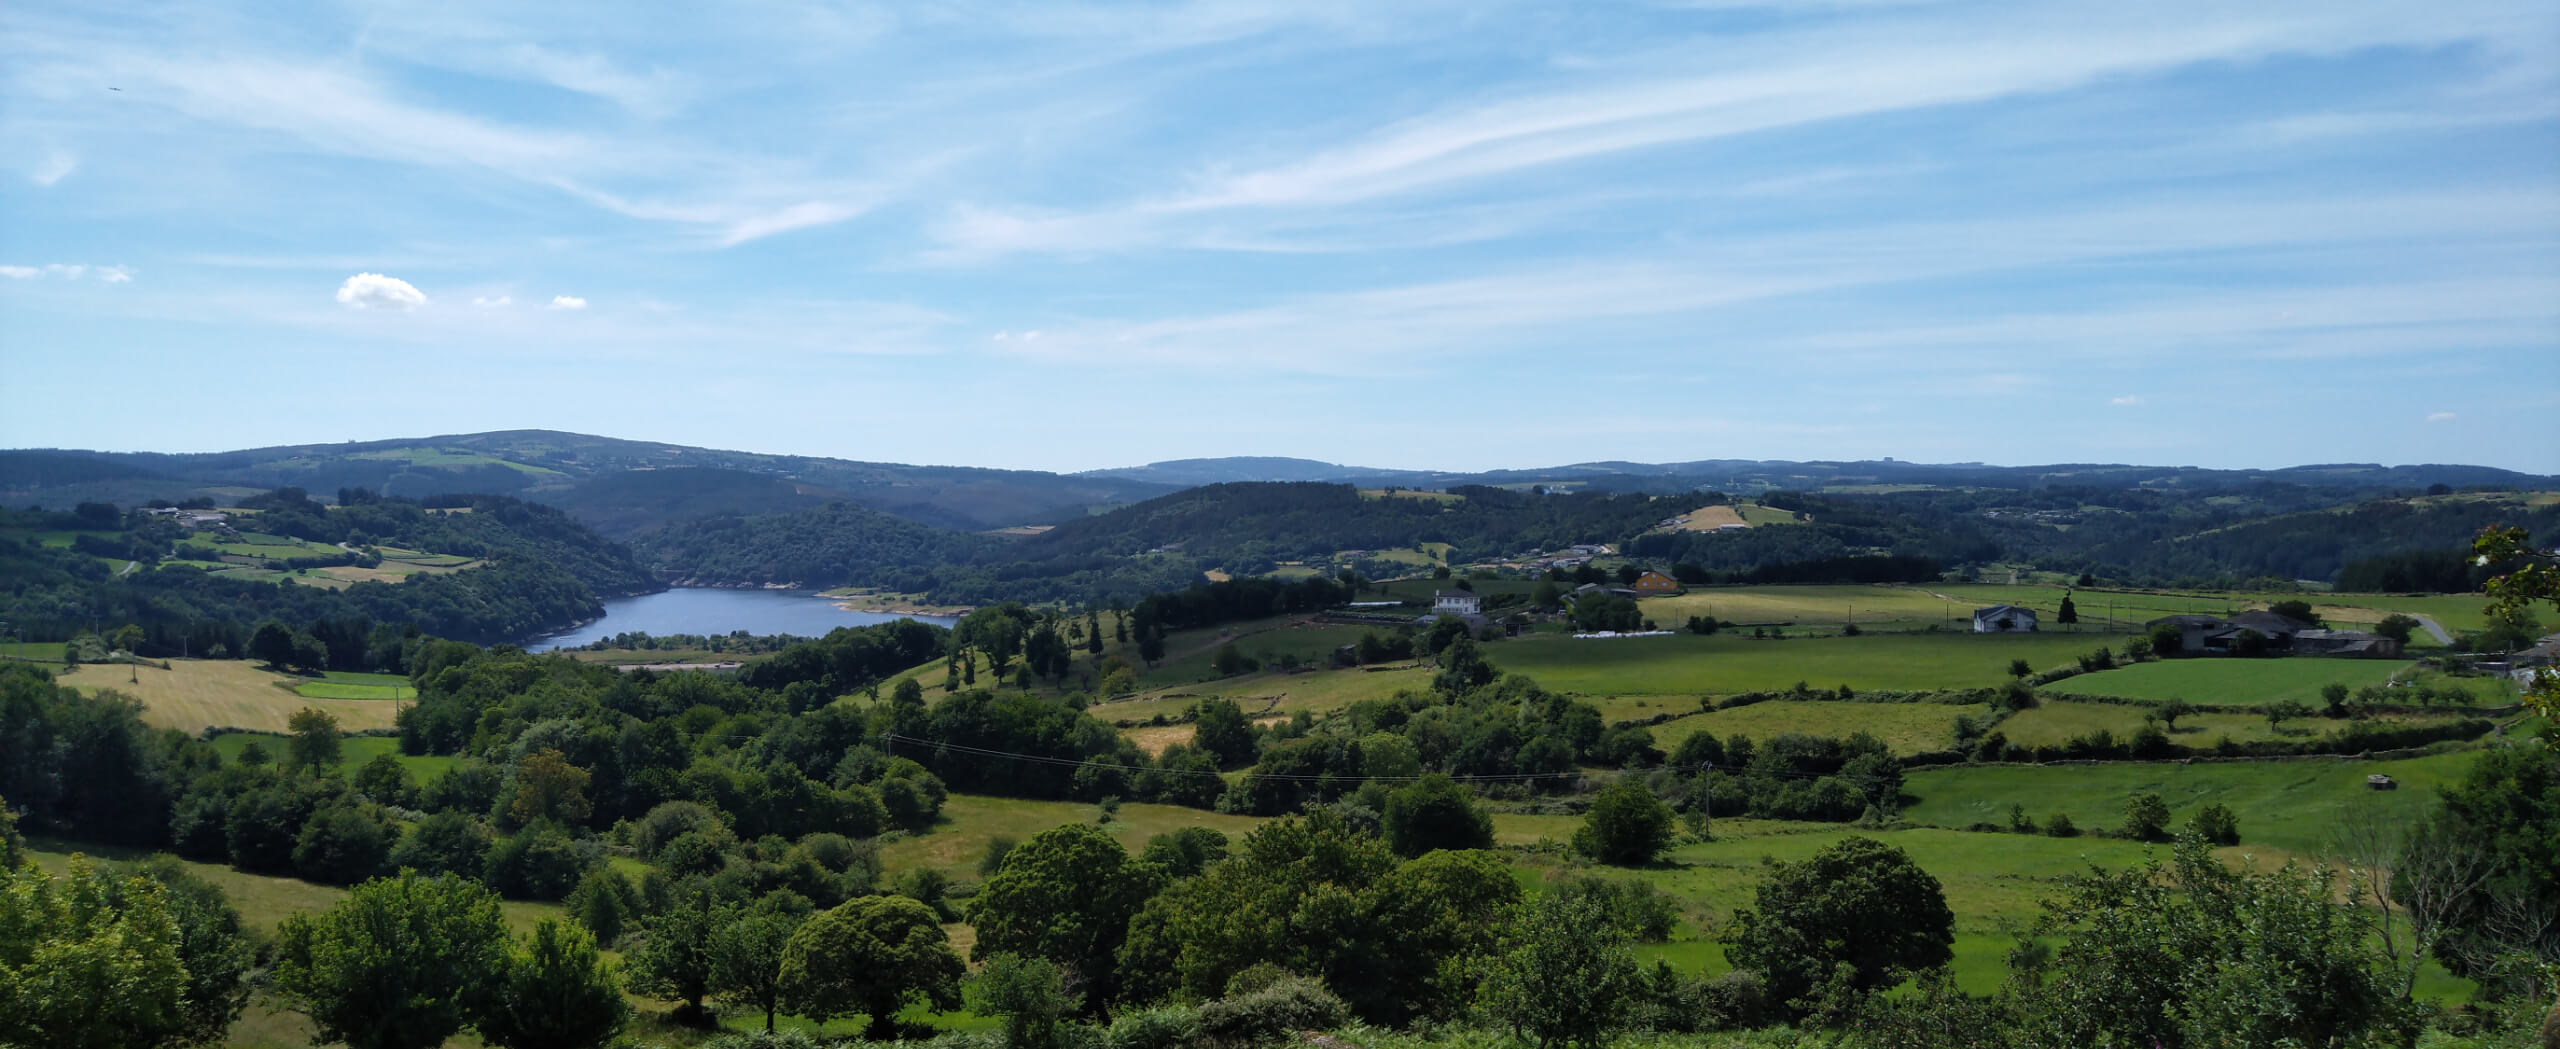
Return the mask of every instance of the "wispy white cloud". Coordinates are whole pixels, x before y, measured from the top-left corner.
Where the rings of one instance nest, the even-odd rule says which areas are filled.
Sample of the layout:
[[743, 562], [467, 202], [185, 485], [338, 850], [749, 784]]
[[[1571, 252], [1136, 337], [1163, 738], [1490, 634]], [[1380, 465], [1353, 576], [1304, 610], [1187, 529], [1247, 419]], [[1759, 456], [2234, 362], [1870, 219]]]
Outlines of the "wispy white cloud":
[[2457, 413], [2451, 412], [2434, 412], [2425, 417], [2428, 423], [2439, 423], [2455, 421], [2458, 417]]
[[547, 307], [552, 310], [565, 311], [585, 310], [588, 306], [588, 301], [582, 297], [563, 295], [557, 295], [551, 299]]
[[100, 282], [112, 284], [130, 283], [134, 273], [130, 267], [119, 265], [99, 265], [68, 263], [49, 263], [41, 265], [0, 265], [0, 277], [22, 280], [49, 278], [75, 281], [94, 275]]
[[2320, 12], [2224, 11], [2221, 17], [2186, 18], [2152, 8], [2012, 9], [1990, 17], [1900, 19], [1732, 43], [1720, 49], [1712, 74], [1698, 74], [1695, 46], [1687, 43], [1606, 85], [1558, 90], [1420, 114], [1297, 159], [1252, 166], [1209, 166], [1179, 190], [1115, 206], [1073, 210], [963, 206], [935, 228], [940, 259], [985, 258], [1020, 252], [1090, 253], [1160, 242], [1173, 227], [1229, 212], [1284, 208], [1334, 208], [1614, 155], [1856, 117], [2070, 90], [2103, 80], [2211, 62], [2246, 63], [2277, 55], [2330, 55], [2378, 46], [2431, 47], [2545, 24], [2494, 8], [2460, 7], [2416, 19], [2382, 5], [2347, 3]]
[[2143, 398], [2138, 395], [2122, 395], [2110, 398], [2109, 404], [2117, 406], [2136, 406], [2143, 403]]
[[360, 273], [347, 278], [336, 291], [334, 299], [341, 304], [352, 308], [409, 311], [427, 303], [427, 297], [415, 286], [404, 280], [376, 273]]
[[79, 166], [79, 158], [65, 149], [48, 149], [42, 159], [38, 161], [28, 173], [29, 180], [38, 186], [52, 187], [77, 170]]
[[473, 306], [481, 308], [502, 308], [513, 304], [511, 296], [502, 294], [491, 296], [475, 296], [472, 300]]

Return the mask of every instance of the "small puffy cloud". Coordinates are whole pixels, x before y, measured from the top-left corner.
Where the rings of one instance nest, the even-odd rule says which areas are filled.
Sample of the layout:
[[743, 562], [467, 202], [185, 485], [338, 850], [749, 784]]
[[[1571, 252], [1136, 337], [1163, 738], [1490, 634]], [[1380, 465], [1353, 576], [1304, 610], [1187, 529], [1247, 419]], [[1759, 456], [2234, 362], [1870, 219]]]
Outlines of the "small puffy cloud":
[[582, 310], [588, 307], [588, 301], [581, 297], [562, 295], [556, 295], [549, 304], [548, 308], [554, 310]]
[[511, 305], [512, 301], [511, 296], [504, 295], [475, 297], [471, 302], [475, 307], [486, 308], [499, 308]]
[[102, 282], [115, 284], [128, 283], [132, 280], [132, 272], [128, 267], [120, 266], [104, 266], [97, 269], [97, 276]]
[[2116, 406], [2132, 406], [2142, 404], [2141, 396], [2128, 394], [2111, 398], [2109, 403]]
[[47, 276], [57, 276], [72, 280], [78, 280], [86, 274], [88, 267], [83, 264], [57, 264], [48, 264], [44, 269]]
[[2430, 423], [2440, 423], [2453, 421], [2458, 418], [2457, 414], [2452, 412], [2436, 412], [2427, 416], [2426, 421]]
[[32, 279], [41, 275], [43, 271], [37, 267], [16, 265], [0, 265], [0, 276], [12, 279]]
[[403, 280], [376, 273], [360, 273], [346, 279], [336, 292], [336, 302], [355, 308], [410, 310], [426, 303], [427, 297], [414, 286]]

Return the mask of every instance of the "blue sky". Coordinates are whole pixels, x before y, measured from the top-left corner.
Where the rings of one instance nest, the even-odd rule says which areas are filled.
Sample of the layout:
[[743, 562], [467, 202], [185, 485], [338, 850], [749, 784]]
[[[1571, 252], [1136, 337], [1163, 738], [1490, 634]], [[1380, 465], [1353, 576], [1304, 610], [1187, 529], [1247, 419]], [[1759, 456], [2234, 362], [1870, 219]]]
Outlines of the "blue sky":
[[109, 1], [0, 7], [0, 445], [199, 450], [531, 427], [840, 458], [1074, 470], [1192, 456], [1273, 453], [1379, 466], [1472, 469], [1605, 459], [1846, 458], [2276, 466], [2317, 461], [2470, 462], [2560, 473], [2560, 10], [2547, 2], [2098, 3], [1696, 2], [1653, 5], [1357, 2], [700, 5], [716, 14], [577, 4], [128, 4]]

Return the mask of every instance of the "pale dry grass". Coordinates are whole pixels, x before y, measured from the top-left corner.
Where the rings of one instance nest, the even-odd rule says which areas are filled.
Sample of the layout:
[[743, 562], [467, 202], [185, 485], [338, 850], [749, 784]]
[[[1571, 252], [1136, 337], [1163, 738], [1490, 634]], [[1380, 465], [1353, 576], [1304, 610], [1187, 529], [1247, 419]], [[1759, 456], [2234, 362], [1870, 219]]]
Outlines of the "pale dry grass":
[[1713, 531], [1726, 524], [1748, 525], [1748, 521], [1730, 504], [1716, 504], [1699, 508], [1684, 516], [1679, 528], [1690, 531]]
[[303, 697], [290, 690], [299, 679], [262, 670], [249, 661], [213, 660], [172, 660], [169, 670], [118, 664], [89, 664], [66, 670], [58, 680], [88, 693], [113, 689], [142, 701], [145, 724], [195, 733], [210, 725], [284, 734], [290, 715], [308, 706], [334, 715], [344, 731], [394, 728], [395, 703], [387, 700], [340, 700]]

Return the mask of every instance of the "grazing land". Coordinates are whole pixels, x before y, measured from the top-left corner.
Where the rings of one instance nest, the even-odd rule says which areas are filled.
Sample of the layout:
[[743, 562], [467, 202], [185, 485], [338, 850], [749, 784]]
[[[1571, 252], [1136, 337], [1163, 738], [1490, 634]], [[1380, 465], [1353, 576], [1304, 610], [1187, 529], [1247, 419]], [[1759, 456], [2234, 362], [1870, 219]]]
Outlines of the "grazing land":
[[2048, 687], [2055, 693], [2151, 700], [2178, 698], [2205, 705], [2255, 706], [2286, 698], [2317, 705], [2322, 686], [2336, 682], [2352, 689], [2380, 685], [2413, 669], [2413, 665], [2404, 661], [2305, 657], [2250, 659], [2206, 657], [2155, 661], [2069, 678]]
[[[2105, 729], [2121, 744], [2141, 730], [2152, 711], [2144, 705], [2048, 701], [2033, 709], [2022, 711], [2001, 722], [1996, 728], [2012, 743], [2027, 747], [2063, 747], [2073, 740]], [[2351, 723], [2316, 716], [2294, 719], [2273, 727], [2264, 717], [2245, 713], [2200, 713], [2182, 716], [2168, 735], [2173, 742], [2194, 749], [2210, 748], [2223, 741], [2247, 743], [2279, 740], [2297, 742], [2324, 738], [2342, 732]], [[2372, 720], [2396, 724], [2421, 724], [2455, 720], [2469, 715], [2458, 712], [2382, 715]]]
[[1786, 732], [1842, 739], [1861, 731], [1876, 736], [1898, 754], [1943, 750], [1952, 745], [1954, 720], [1959, 716], [1983, 717], [1988, 709], [1982, 705], [1956, 705], [1932, 703], [1877, 703], [1779, 700], [1762, 702], [1676, 719], [1650, 728], [1657, 746], [1668, 752], [1689, 736], [1704, 730], [1724, 740], [1742, 734], [1761, 742]]
[[[448, 755], [408, 755], [400, 753], [396, 738], [387, 736], [351, 736], [342, 739], [339, 770], [350, 777], [376, 756], [388, 754], [407, 768], [414, 780], [421, 785], [451, 769], [461, 759]], [[249, 744], [256, 742], [272, 760], [281, 761], [287, 755], [288, 737], [272, 733], [224, 732], [210, 740], [227, 763], [236, 761]]]
[[[977, 881], [980, 877], [977, 868], [992, 837], [1009, 837], [1019, 841], [1045, 830], [1066, 824], [1096, 822], [1101, 810], [1091, 804], [955, 794], [946, 799], [941, 821], [931, 833], [891, 842], [882, 848], [882, 860], [889, 871], [931, 868], [959, 881]], [[1234, 841], [1262, 820], [1177, 806], [1132, 803], [1124, 805], [1102, 828], [1135, 853], [1151, 836], [1190, 826], [1204, 826], [1221, 831]]]
[[[2120, 762], [2085, 765], [1977, 765], [1916, 769], [1906, 775], [1905, 793], [1920, 800], [1904, 808], [1903, 816], [1916, 822], [1954, 828], [1985, 822], [2005, 825], [2011, 805], [2021, 805], [2039, 824], [2058, 811], [2085, 831], [2121, 825], [2126, 800], [2142, 792], [2159, 792], [2169, 804], [2173, 820], [2181, 823], [2197, 808], [2213, 802], [2229, 806], [2237, 816], [2243, 850], [2275, 849], [2307, 858], [2326, 850], [2341, 817], [2369, 810], [2401, 823], [2414, 820], [2435, 804], [2438, 790], [2455, 782], [2476, 758], [2476, 752], [2456, 751], [2409, 759], [2374, 761], [2329, 757], [2299, 759], [2146, 763]], [[2365, 785], [2368, 774], [2389, 775], [2399, 784], [2397, 790], [2375, 791]]]
[[195, 733], [209, 726], [282, 733], [292, 713], [309, 706], [332, 714], [346, 731], [392, 728], [396, 703], [379, 700], [317, 698], [297, 694], [293, 689], [305, 680], [267, 671], [245, 660], [169, 660], [169, 669], [119, 664], [86, 664], [64, 670], [59, 681], [87, 692], [114, 690], [142, 701], [145, 724]]
[[1485, 655], [1504, 670], [1529, 674], [1550, 690], [1586, 695], [1715, 695], [1788, 689], [1800, 681], [1825, 690], [1846, 684], [1854, 690], [1988, 687], [2006, 680], [2009, 661], [2020, 658], [2039, 669], [2065, 665], [2107, 640], [2066, 634], [1973, 635], [1949, 633], [1757, 640], [1729, 633], [1587, 640], [1548, 634], [1488, 645]]

